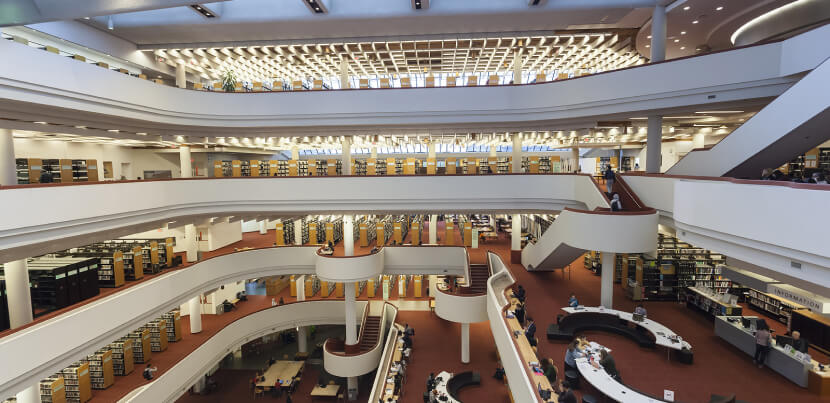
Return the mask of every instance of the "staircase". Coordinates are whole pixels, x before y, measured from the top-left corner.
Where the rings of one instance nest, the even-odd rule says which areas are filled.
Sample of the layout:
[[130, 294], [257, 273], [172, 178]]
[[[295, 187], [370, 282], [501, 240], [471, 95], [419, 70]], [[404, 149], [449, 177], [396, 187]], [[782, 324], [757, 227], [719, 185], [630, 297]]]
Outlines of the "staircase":
[[490, 275], [488, 266], [485, 264], [470, 264], [470, 283], [468, 287], [459, 287], [460, 294], [475, 295], [486, 293], [487, 281]]
[[363, 330], [362, 328], [359, 344], [359, 352], [365, 352], [370, 351], [377, 343], [379, 339], [381, 318], [380, 316], [368, 316], [365, 321]]

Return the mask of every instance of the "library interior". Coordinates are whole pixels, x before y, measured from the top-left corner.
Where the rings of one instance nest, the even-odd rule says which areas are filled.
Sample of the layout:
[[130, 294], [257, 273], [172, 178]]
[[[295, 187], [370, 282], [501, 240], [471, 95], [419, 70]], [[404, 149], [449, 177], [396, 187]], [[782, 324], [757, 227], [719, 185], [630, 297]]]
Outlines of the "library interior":
[[132, 0], [113, 2], [7, 0], [0, 17], [0, 226], [0, 402], [34, 403], [314, 401], [383, 403], [818, 402], [830, 400], [830, 183], [830, 2], [823, 0], [280, 0]]

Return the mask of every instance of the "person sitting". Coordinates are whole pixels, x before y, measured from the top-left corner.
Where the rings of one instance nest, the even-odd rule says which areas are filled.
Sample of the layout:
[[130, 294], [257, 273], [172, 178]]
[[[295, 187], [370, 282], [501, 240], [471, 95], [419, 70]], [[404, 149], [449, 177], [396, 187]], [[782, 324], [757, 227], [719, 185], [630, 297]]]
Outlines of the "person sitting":
[[414, 336], [414, 329], [409, 326], [407, 322], [405, 325], [404, 333], [405, 335]]
[[518, 285], [517, 291], [513, 292], [513, 297], [520, 301], [520, 302], [524, 302], [526, 297], [526, 292], [522, 285]]
[[541, 365], [544, 375], [548, 380], [550, 384], [554, 387], [557, 385], [558, 369], [550, 358], [546, 358], [541, 361]]
[[377, 246], [375, 246], [371, 249], [370, 254], [374, 254], [378, 252], [379, 251], [379, 247]]
[[644, 307], [642, 303], [641, 303], [636, 306], [634, 311], [634, 315], [641, 315], [644, 319], [647, 315], [647, 311]]
[[237, 292], [236, 297], [241, 301], [247, 301], [247, 294], [245, 290]]
[[153, 373], [157, 371], [157, 367], [151, 367], [151, 363], [150, 365], [149, 362], [143, 371], [143, 375], [144, 379], [148, 380], [152, 380], [154, 376], [153, 377]]
[[578, 403], [575, 395], [572, 390], [570, 383], [566, 381], [563, 381], [561, 387], [561, 391], [558, 396], [558, 403]]
[[572, 308], [575, 308], [579, 306], [579, 304], [578, 300], [575, 295], [575, 294], [572, 293], [569, 298], [568, 301], [568, 306]]
[[412, 340], [410, 336], [405, 334], [402, 339], [403, 341], [403, 347], [404, 349], [409, 348], [411, 348], [412, 344]]
[[430, 373], [426, 382], [426, 387], [427, 391], [432, 391], [435, 387], [435, 382], [436, 384], [434, 373]]
[[599, 363], [593, 361], [593, 366], [596, 368], [602, 367], [610, 376], [618, 382], [622, 383], [620, 375], [616, 367], [615, 362], [613, 358], [610, 354], [607, 349], [602, 349], [600, 352], [600, 358]]
[[51, 170], [51, 168], [47, 167], [42, 171], [40, 178], [40, 183], [53, 183], [53, 178]]
[[807, 354], [808, 352], [809, 344], [807, 340], [802, 338], [799, 331], [792, 331], [793, 348], [797, 351]]
[[814, 172], [811, 177], [812, 181], [811, 183], [822, 184], [828, 184], [828, 182], [824, 174], [820, 172]]
[[521, 303], [518, 303], [514, 311], [514, 315], [520, 325], [524, 326], [526, 309], [525, 311], [525, 304]]
[[566, 370], [576, 370], [576, 364], [575, 359], [583, 357], [584, 353], [579, 347], [579, 340], [575, 338], [569, 345], [566, 351], [565, 358], [565, 366]]
[[527, 319], [528, 324], [525, 328], [524, 332], [529, 342], [533, 345], [532, 341], [535, 337], [536, 326], [534, 321], [533, 318], [528, 316]]
[[504, 368], [502, 367], [500, 361], [493, 376], [493, 378], [494, 378], [500, 381], [504, 381], [505, 373]]
[[269, 367], [273, 365], [276, 361], [272, 356], [268, 361], [268, 365]]
[[620, 194], [614, 193], [610, 204], [611, 210], [612, 212], [620, 211], [622, 210], [622, 206], [619, 195]]

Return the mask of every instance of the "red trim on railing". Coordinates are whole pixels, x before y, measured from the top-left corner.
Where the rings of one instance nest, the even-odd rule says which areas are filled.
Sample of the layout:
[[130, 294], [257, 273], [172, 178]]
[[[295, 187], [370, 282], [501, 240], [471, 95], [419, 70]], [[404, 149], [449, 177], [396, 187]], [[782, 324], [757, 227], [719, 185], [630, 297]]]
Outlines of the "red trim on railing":
[[815, 190], [830, 191], [830, 185], [821, 184], [799, 183], [784, 181], [762, 180], [757, 180], [739, 179], [728, 177], [689, 176], [687, 175], [673, 175], [659, 174], [640, 172], [631, 172], [623, 174], [627, 176], [637, 176], [670, 179], [684, 179], [710, 181], [714, 181], [729, 182], [737, 184], [752, 185], [774, 186], [787, 187], [796, 189]]
[[[622, 177], [618, 171], [615, 175], [614, 188], [617, 188], [616, 192], [619, 194], [624, 203], [631, 203], [634, 207], [627, 207], [626, 210], [638, 210], [646, 207], [645, 205], [627, 184]], [[626, 207], [625, 205], [622, 207]]]
[[639, 215], [645, 215], [656, 214], [656, 210], [652, 208], [648, 208], [636, 210], [612, 211], [609, 209], [581, 210], [568, 207], [566, 206], [564, 210], [570, 211], [576, 213], [584, 214], [605, 215], [616, 216]]

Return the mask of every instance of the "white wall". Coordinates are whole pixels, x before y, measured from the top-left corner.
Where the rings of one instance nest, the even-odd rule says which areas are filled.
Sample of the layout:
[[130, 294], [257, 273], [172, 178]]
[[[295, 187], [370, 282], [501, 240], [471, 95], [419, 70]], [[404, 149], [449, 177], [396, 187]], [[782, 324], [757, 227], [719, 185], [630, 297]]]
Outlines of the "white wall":
[[[242, 228], [241, 221], [230, 222], [224, 221], [216, 221], [207, 227], [207, 235], [208, 251], [212, 251], [241, 240], [242, 238]], [[206, 234], [202, 233], [202, 238], [203, 240]]]
[[202, 313], [215, 314], [218, 305], [222, 304], [224, 300], [231, 301], [235, 299], [238, 292], [245, 290], [245, 280], [239, 281], [223, 285], [212, 292], [205, 295], [205, 302], [202, 306]]
[[244, 232], [258, 232], [259, 230], [259, 222], [255, 220], [245, 221], [243, 220], [241, 224], [241, 231]]
[[[662, 160], [660, 172], [665, 172], [673, 166], [684, 156], [694, 148], [692, 140], [684, 140], [682, 141], [677, 141], [661, 142], [661, 148]], [[639, 164], [642, 170], [646, 166], [647, 154], [647, 145], [640, 150], [637, 156], [639, 160]]]
[[170, 228], [160, 228], [153, 230], [141, 232], [122, 237], [123, 238], [163, 238], [174, 237], [175, 241], [174, 252], [178, 253], [186, 251], [186, 244], [184, 241], [184, 226], [177, 226]]

